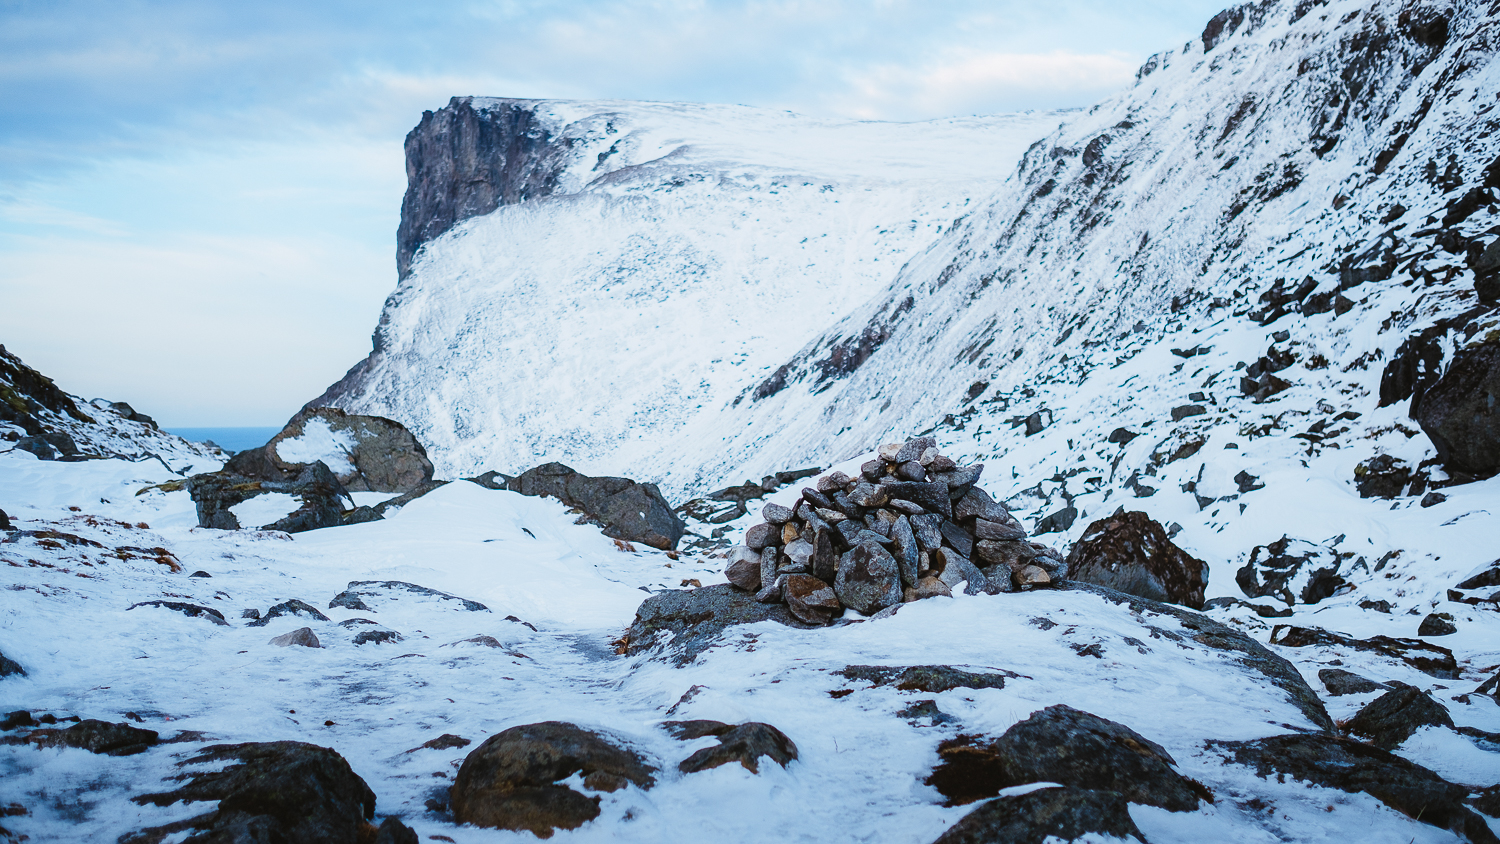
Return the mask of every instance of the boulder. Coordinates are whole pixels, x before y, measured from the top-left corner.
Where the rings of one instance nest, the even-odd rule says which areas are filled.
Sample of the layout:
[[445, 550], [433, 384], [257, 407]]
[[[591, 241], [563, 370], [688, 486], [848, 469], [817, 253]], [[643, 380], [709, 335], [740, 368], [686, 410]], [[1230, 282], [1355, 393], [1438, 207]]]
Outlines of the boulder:
[[1343, 669], [1331, 668], [1319, 669], [1318, 677], [1332, 696], [1342, 696], [1354, 694], [1362, 694], [1381, 690], [1389, 688], [1386, 684], [1378, 683]]
[[705, 719], [663, 722], [660, 726], [673, 737], [681, 741], [690, 741], [709, 736], [717, 737], [732, 730], [734, 726], [720, 721]]
[[732, 585], [749, 592], [757, 592], [761, 587], [761, 554], [745, 546], [736, 546], [729, 551], [730, 562], [725, 571], [726, 577]]
[[1278, 625], [1273, 628], [1270, 640], [1272, 644], [1288, 647], [1305, 647], [1314, 646], [1347, 648], [1355, 651], [1374, 652], [1401, 661], [1422, 672], [1439, 679], [1455, 680], [1459, 678], [1458, 665], [1451, 650], [1417, 639], [1377, 636], [1361, 639], [1317, 628], [1307, 628], [1291, 625]]
[[398, 817], [387, 817], [377, 829], [373, 844], [419, 844], [420, 839], [417, 833], [408, 827]]
[[1469, 789], [1446, 781], [1428, 769], [1380, 749], [1353, 740], [1314, 734], [1295, 734], [1248, 741], [1208, 741], [1207, 749], [1223, 753], [1230, 761], [1253, 768], [1259, 777], [1287, 777], [1351, 793], [1367, 793], [1413, 819], [1465, 836], [1474, 844], [1496, 844], [1500, 842], [1483, 819], [1464, 805]]
[[568, 723], [552, 721], [510, 728], [485, 740], [465, 758], [452, 786], [450, 801], [455, 822], [485, 827], [531, 832], [541, 838], [550, 837], [556, 829], [574, 830], [598, 816], [600, 797], [587, 795], [559, 782], [580, 774], [587, 790], [612, 792], [632, 784], [647, 790], [655, 784], [655, 770], [643, 757], [611, 738]]
[[367, 604], [367, 600], [378, 605], [391, 601], [397, 601], [414, 597], [435, 599], [443, 606], [473, 612], [489, 612], [488, 607], [481, 603], [412, 583], [400, 581], [354, 581], [348, 583], [346, 589], [329, 602], [329, 608], [339, 607], [360, 611], [375, 611]]
[[0, 677], [15, 675], [18, 676], [25, 676], [28, 674], [21, 665], [0, 652]]
[[10, 531], [15, 530], [11, 523], [9, 516], [2, 510], [0, 510], [0, 530]]
[[981, 804], [938, 838], [933, 844], [1046, 844], [1075, 841], [1088, 836], [1110, 836], [1115, 839], [1145, 841], [1145, 836], [1134, 823], [1129, 813], [1127, 800], [1120, 793], [1065, 787], [1045, 787], [1022, 795], [999, 797]]
[[305, 617], [320, 621], [329, 621], [330, 619], [316, 608], [298, 599], [290, 599], [273, 606], [262, 616], [251, 621], [247, 626], [254, 627], [263, 627], [269, 624], [273, 619], [286, 616]]
[[4, 741], [9, 744], [29, 744], [38, 748], [61, 747], [79, 748], [97, 754], [116, 756], [133, 755], [144, 751], [158, 743], [158, 732], [135, 727], [124, 723], [112, 723], [88, 718], [65, 729], [38, 729], [24, 736], [11, 737]]
[[1385, 750], [1394, 750], [1420, 728], [1428, 725], [1454, 728], [1454, 723], [1446, 709], [1425, 692], [1411, 686], [1402, 686], [1377, 698], [1344, 724], [1345, 729], [1351, 734], [1365, 739], [1375, 746]]
[[640, 653], [666, 641], [679, 663], [687, 663], [712, 644], [722, 632], [730, 626], [770, 620], [789, 626], [804, 628], [812, 626], [800, 621], [782, 604], [756, 602], [755, 597], [728, 584], [717, 584], [690, 590], [669, 590], [657, 593], [645, 600], [637, 610], [635, 618], [621, 640], [621, 648], [628, 654]]
[[1414, 404], [1412, 414], [1432, 441], [1444, 466], [1456, 479], [1464, 477], [1485, 478], [1500, 472], [1500, 342], [1487, 342], [1466, 347], [1456, 352], [1446, 371]]
[[314, 632], [308, 627], [304, 627], [270, 639], [269, 644], [281, 647], [299, 646], [313, 648], [323, 648]]
[[183, 775], [188, 783], [173, 791], [135, 797], [136, 803], [166, 806], [178, 802], [218, 801], [217, 810], [165, 827], [151, 829], [122, 840], [122, 844], [160, 840], [163, 834], [195, 829], [197, 833], [188, 840], [208, 842], [298, 842], [302, 844], [359, 844], [374, 839], [377, 831], [368, 821], [373, 818], [376, 796], [336, 751], [307, 743], [282, 741], [209, 746], [198, 755], [179, 763], [179, 767], [213, 765], [213, 770]]
[[839, 601], [845, 606], [865, 615], [870, 615], [902, 601], [902, 591], [899, 567], [894, 557], [879, 544], [870, 542], [855, 546], [840, 559], [834, 586]]
[[662, 550], [674, 550], [685, 531], [685, 525], [672, 509], [655, 484], [638, 482], [625, 478], [585, 476], [560, 463], [549, 463], [531, 469], [508, 481], [507, 488], [525, 495], [553, 497], [584, 512], [584, 521], [600, 527], [606, 536], [630, 542], [639, 542]]
[[1433, 612], [1424, 617], [1418, 628], [1417, 635], [1430, 637], [1452, 635], [1457, 633], [1458, 629], [1451, 614]]
[[977, 689], [1004, 689], [1006, 677], [1014, 678], [1021, 676], [1009, 671], [998, 673], [978, 673], [941, 665], [895, 666], [851, 665], [833, 673], [851, 680], [867, 681], [876, 686], [891, 685], [901, 691], [917, 691], [935, 694], [959, 688]]
[[350, 491], [406, 492], [433, 480], [433, 467], [423, 447], [401, 423], [383, 417], [348, 414], [336, 408], [323, 407], [302, 410], [264, 446], [236, 454], [225, 467], [229, 472], [260, 481], [286, 481], [298, 476], [306, 465], [321, 461], [331, 469], [341, 484]]
[[829, 623], [844, 611], [833, 589], [825, 581], [810, 575], [794, 574], [787, 577], [783, 590], [783, 597], [790, 612], [797, 618], [805, 623], [823, 625]]
[[1078, 788], [1118, 792], [1127, 800], [1179, 812], [1197, 810], [1201, 798], [1213, 802], [1207, 788], [1175, 771], [1176, 761], [1162, 747], [1123, 725], [1061, 704], [1038, 711], [994, 740], [968, 735], [945, 741], [939, 746], [940, 763], [927, 780], [956, 805], [996, 795], [1003, 788], [1038, 782], [1053, 782]]
[[1335, 547], [1284, 536], [1278, 540], [1253, 548], [1246, 564], [1236, 572], [1236, 582], [1248, 597], [1273, 597], [1288, 605], [1317, 603], [1335, 594], [1347, 582], [1340, 572], [1364, 562], [1352, 553], [1338, 551]]
[[220, 626], [229, 626], [223, 614], [219, 610], [190, 603], [172, 601], [154, 600], [152, 601], [140, 602], [127, 607], [127, 611], [142, 607], [157, 607], [181, 613], [191, 618], [202, 618]]
[[784, 768], [799, 756], [796, 746], [784, 733], [769, 724], [749, 722], [715, 734], [720, 744], [699, 750], [680, 763], [679, 770], [685, 773], [695, 773], [738, 761], [750, 773], [759, 773], [759, 759], [765, 756]]
[[1067, 564], [1067, 576], [1071, 579], [1091, 583], [1153, 600], [1175, 603], [1201, 610], [1204, 605], [1204, 592], [1209, 569], [1206, 563], [1190, 555], [1171, 542], [1162, 526], [1143, 512], [1125, 512], [1093, 522], [1071, 549]]
[[[327, 466], [319, 461], [302, 467], [294, 479], [280, 481], [261, 481], [226, 470], [198, 475], [188, 479], [185, 486], [196, 506], [200, 527], [233, 530], [250, 527], [293, 533], [342, 525], [342, 503], [349, 495]], [[272, 492], [292, 495], [301, 499], [301, 507], [283, 518], [264, 526], [242, 526], [231, 508], [259, 495]]]

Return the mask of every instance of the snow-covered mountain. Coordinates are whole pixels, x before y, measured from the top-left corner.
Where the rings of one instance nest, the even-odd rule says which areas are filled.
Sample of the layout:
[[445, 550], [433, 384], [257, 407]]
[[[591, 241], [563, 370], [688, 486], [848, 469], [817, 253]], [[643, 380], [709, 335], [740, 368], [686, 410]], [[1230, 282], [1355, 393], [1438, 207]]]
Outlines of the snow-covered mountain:
[[403, 280], [385, 306], [372, 354], [315, 403], [400, 419], [428, 446], [441, 475], [475, 474], [491, 467], [513, 472], [555, 457], [587, 471], [659, 477], [681, 492], [704, 455], [692, 442], [696, 419], [721, 410], [824, 330], [888, 287], [903, 265], [1001, 184], [1027, 146], [1058, 125], [1058, 114], [1027, 114], [910, 124], [833, 122], [747, 107], [641, 103], [528, 101], [464, 98], [425, 118], [407, 139], [409, 190], [403, 209], [400, 256]]

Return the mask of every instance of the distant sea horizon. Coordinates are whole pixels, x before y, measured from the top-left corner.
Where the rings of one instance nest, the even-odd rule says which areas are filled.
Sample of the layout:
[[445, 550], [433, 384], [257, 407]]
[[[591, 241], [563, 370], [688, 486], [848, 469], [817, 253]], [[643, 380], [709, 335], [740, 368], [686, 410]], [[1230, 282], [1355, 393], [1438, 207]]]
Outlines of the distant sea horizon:
[[166, 429], [168, 432], [195, 442], [211, 442], [228, 452], [235, 453], [264, 445], [282, 429], [278, 427], [175, 427]]

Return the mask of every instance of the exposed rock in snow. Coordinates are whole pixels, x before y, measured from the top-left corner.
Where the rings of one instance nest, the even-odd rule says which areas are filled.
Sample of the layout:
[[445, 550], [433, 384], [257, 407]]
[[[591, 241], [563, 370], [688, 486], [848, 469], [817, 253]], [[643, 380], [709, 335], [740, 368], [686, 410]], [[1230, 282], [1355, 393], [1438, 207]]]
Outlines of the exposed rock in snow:
[[601, 527], [605, 535], [628, 542], [639, 542], [663, 550], [675, 549], [684, 532], [684, 525], [655, 485], [616, 477], [589, 477], [559, 463], [549, 463], [528, 470], [507, 482], [506, 488], [524, 495], [550, 496], [583, 512], [582, 520]]
[[1044, 785], [1040, 788], [987, 801], [972, 811], [937, 839], [933, 844], [979, 844], [998, 841], [1011, 842], [1086, 841], [1097, 836], [1140, 843], [1147, 840], [1130, 816], [1126, 799], [1116, 792]]
[[1204, 608], [1204, 591], [1208, 578], [1208, 565], [1188, 554], [1171, 542], [1162, 526], [1142, 512], [1126, 512], [1096, 521], [1088, 527], [1070, 552], [1067, 563], [1067, 576], [1071, 579], [1091, 583], [1153, 600], [1179, 604], [1200, 610]]

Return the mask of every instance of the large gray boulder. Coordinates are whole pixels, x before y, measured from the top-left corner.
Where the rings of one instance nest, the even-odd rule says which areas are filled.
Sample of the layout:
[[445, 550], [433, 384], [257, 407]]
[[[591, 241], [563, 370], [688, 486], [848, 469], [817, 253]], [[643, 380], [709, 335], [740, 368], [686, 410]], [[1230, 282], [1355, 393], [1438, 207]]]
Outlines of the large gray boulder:
[[1070, 579], [1091, 583], [1153, 600], [1174, 603], [1200, 610], [1204, 607], [1208, 567], [1206, 563], [1191, 556], [1171, 542], [1162, 526], [1143, 512], [1124, 512], [1092, 523], [1073, 547], [1068, 558], [1067, 572]]
[[674, 550], [685, 531], [685, 525], [655, 485], [617, 477], [588, 477], [565, 465], [554, 462], [535, 467], [507, 481], [506, 489], [530, 496], [550, 496], [585, 513], [584, 521], [599, 526], [606, 536], [630, 542], [638, 542], [663, 550]]
[[1472, 345], [1457, 352], [1447, 370], [1416, 402], [1412, 415], [1431, 439], [1445, 468], [1456, 477], [1486, 478], [1500, 472], [1500, 341]]
[[525, 830], [545, 839], [557, 829], [575, 829], [599, 815], [600, 797], [582, 793], [560, 782], [581, 774], [584, 789], [595, 792], [613, 792], [632, 784], [647, 790], [654, 784], [656, 770], [642, 756], [609, 737], [568, 723], [554, 721], [513, 727], [489, 738], [467, 756], [455, 779], [450, 798], [455, 821], [465, 824], [518, 831]]
[[228, 472], [264, 481], [286, 481], [298, 476], [306, 465], [320, 461], [327, 464], [344, 488], [352, 492], [408, 492], [431, 482], [434, 469], [421, 443], [400, 423], [383, 417], [349, 414], [337, 408], [322, 407], [302, 410], [274, 437], [264, 446], [236, 454], [225, 467]]

